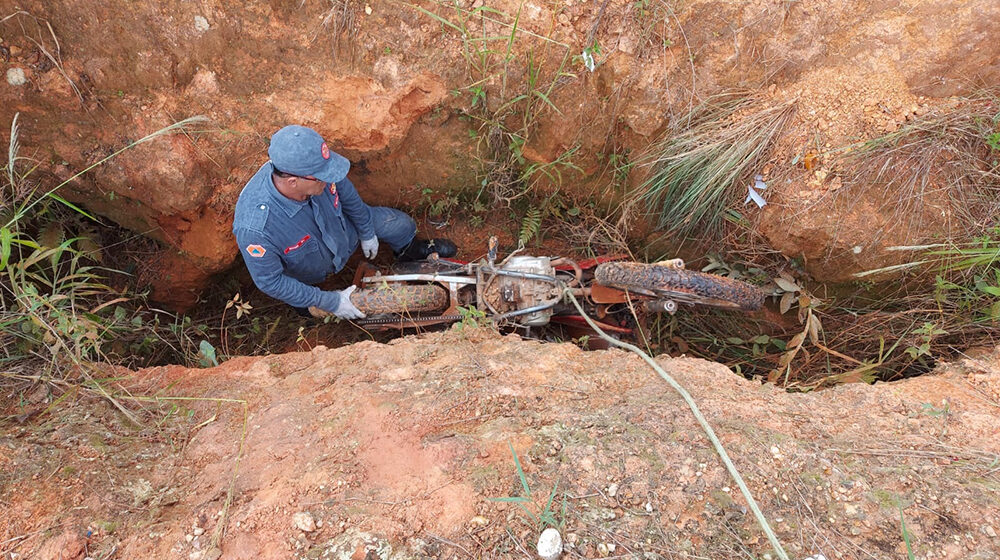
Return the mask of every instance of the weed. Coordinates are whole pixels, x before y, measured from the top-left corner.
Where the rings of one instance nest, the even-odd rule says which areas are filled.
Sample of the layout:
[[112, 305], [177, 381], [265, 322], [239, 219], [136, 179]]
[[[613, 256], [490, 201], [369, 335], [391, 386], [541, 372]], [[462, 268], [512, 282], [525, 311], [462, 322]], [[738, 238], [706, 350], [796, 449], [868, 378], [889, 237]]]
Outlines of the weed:
[[432, 188], [425, 187], [421, 189], [421, 196], [419, 205], [423, 207], [426, 218], [432, 223], [436, 225], [442, 226], [450, 221], [452, 212], [461, 206], [461, 201], [459, 195], [453, 192], [439, 193], [435, 192]]
[[[494, 204], [509, 206], [520, 200], [536, 198], [535, 192], [543, 185], [553, 187], [557, 193], [567, 172], [583, 173], [573, 160], [579, 147], [569, 147], [549, 161], [526, 155], [527, 147], [542, 116], [547, 112], [562, 114], [552, 98], [558, 84], [575, 75], [565, 70], [571, 62], [570, 46], [521, 28], [521, 7], [512, 15], [486, 5], [466, 9], [456, 1], [451, 3], [437, 2], [437, 6], [450, 14], [446, 16], [413, 4], [408, 5], [439, 23], [444, 30], [458, 35], [471, 83], [452, 92], [457, 98], [467, 94], [468, 106], [460, 118], [473, 124], [468, 136], [475, 140], [480, 169], [481, 187], [475, 201], [483, 205], [480, 197], [486, 193]], [[538, 211], [545, 217], [546, 205], [533, 202], [522, 218], [522, 243], [537, 234], [540, 227]], [[446, 214], [453, 205], [432, 209]], [[599, 53], [600, 47], [594, 42], [588, 52]], [[507, 30], [499, 35], [495, 29]]]
[[517, 504], [523, 514], [531, 523], [538, 533], [547, 527], [552, 527], [561, 530], [565, 522], [567, 509], [567, 498], [563, 495], [561, 510], [552, 510], [558, 491], [558, 482], [555, 483], [547, 498], [545, 505], [539, 510], [534, 501], [531, 490], [517, 454], [512, 445], [509, 443], [522, 491], [521, 495], [497, 498], [490, 498], [490, 500], [496, 502]]
[[899, 510], [901, 527], [901, 531], [902, 537], [906, 547], [907, 555], [908, 560], [915, 560], [915, 556], [912, 549], [911, 544], [911, 536], [908, 530], [907, 530], [903, 514], [902, 507], [900, 507]]
[[181, 353], [191, 345], [183, 329], [171, 330], [160, 321], [169, 314], [156, 311], [127, 310], [123, 305], [141, 300], [141, 296], [113, 288], [107, 281], [108, 276], [124, 274], [99, 265], [106, 257], [96, 242], [95, 217], [60, 196], [58, 190], [87, 172], [134, 146], [173, 132], [181, 131], [204, 119], [187, 119], [153, 133], [116, 151], [53, 187], [43, 187], [33, 181], [37, 165], [23, 165], [31, 160], [20, 155], [18, 121], [16, 115], [12, 121], [5, 185], [1, 188], [3, 205], [0, 218], [0, 335], [3, 362], [20, 364], [21, 368], [5, 372], [2, 377], [26, 390], [26, 383], [48, 382], [64, 390], [74, 391], [79, 387], [105, 397], [130, 418], [132, 414], [113, 398], [105, 386], [116, 382], [98, 374], [92, 363], [108, 360], [131, 364], [132, 360], [155, 357], [165, 347], [171, 352]]
[[987, 92], [958, 101], [946, 108], [932, 111], [911, 121], [896, 131], [868, 141], [839, 155], [835, 163], [841, 170], [844, 187], [834, 191], [828, 196], [842, 201], [848, 212], [857, 204], [873, 204], [880, 215], [887, 217], [884, 228], [876, 233], [875, 241], [891, 231], [894, 236], [909, 240], [923, 238], [929, 223], [932, 230], [944, 228], [949, 239], [960, 239], [969, 235], [977, 235], [990, 225], [1000, 211], [1000, 171], [991, 139], [995, 133], [998, 117], [996, 92]]
[[717, 232], [727, 210], [734, 208], [746, 195], [745, 183], [759, 171], [770, 152], [771, 147], [792, 113], [793, 103], [767, 107], [753, 97], [740, 93], [730, 93], [711, 97], [680, 121], [691, 126], [670, 129], [638, 163], [649, 170], [649, 176], [632, 196], [644, 203], [650, 213], [656, 217], [657, 227], [679, 236]]
[[667, 35], [666, 29], [670, 13], [670, 9], [665, 0], [636, 0], [629, 5], [627, 13], [638, 31], [639, 43], [639, 56], [645, 56], [657, 48], [665, 49], [671, 47], [673, 42]]
[[521, 226], [518, 239], [521, 246], [526, 245], [528, 241], [535, 237], [539, 232], [542, 219], [542, 213], [537, 207], [531, 206], [522, 219]]
[[[253, 306], [248, 301], [242, 301], [238, 292], [231, 300], [227, 301], [220, 320], [220, 335], [223, 347], [223, 351], [226, 356], [230, 356], [228, 341], [228, 333], [225, 327], [226, 312], [231, 308], [235, 308], [236, 316], [237, 320], [241, 319], [244, 315], [249, 316]], [[218, 364], [214, 357], [214, 348], [212, 354], [212, 361]]]
[[491, 321], [485, 311], [470, 306], [468, 307], [459, 307], [458, 309], [461, 316], [461, 321], [455, 326], [458, 330], [463, 331], [468, 328], [475, 328], [490, 325]]
[[[361, 9], [361, 3], [356, 0], [329, 0], [330, 6], [323, 16], [321, 27], [311, 38], [311, 42], [315, 42], [321, 35], [332, 39], [333, 55], [339, 57], [341, 45], [346, 45], [350, 50], [349, 55], [353, 56], [356, 42], [352, 37], [347, 36], [349, 31], [357, 29], [356, 20]], [[390, 47], [385, 47], [390, 52], [391, 52]]]

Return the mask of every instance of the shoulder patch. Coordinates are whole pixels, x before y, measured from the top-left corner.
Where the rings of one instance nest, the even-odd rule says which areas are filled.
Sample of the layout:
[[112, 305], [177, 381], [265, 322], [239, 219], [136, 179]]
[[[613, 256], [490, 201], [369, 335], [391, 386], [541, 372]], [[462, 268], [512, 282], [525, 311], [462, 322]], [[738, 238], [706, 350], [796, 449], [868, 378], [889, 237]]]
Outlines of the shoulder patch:
[[247, 253], [251, 256], [257, 258], [263, 257], [267, 250], [261, 245], [251, 244], [246, 247]]

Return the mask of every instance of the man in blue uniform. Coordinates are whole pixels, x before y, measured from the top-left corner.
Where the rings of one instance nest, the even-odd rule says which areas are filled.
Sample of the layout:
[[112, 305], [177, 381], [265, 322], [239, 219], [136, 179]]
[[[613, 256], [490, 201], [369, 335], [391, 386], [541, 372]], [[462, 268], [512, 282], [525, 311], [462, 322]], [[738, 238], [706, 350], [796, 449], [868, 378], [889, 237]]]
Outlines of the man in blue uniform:
[[415, 238], [416, 225], [413, 219], [399, 210], [366, 205], [347, 176], [350, 165], [349, 160], [330, 150], [318, 132], [306, 127], [290, 124], [272, 135], [268, 153], [270, 158], [251, 179], [241, 193], [235, 208], [233, 230], [243, 258], [255, 284], [265, 293], [288, 304], [304, 315], [308, 309], [316, 316], [332, 314], [345, 319], [355, 319], [365, 317], [349, 300], [355, 286], [340, 291], [324, 291], [315, 286], [332, 273], [340, 271], [360, 244], [365, 258], [375, 259], [381, 241], [389, 245], [399, 260], [418, 260], [436, 252], [442, 257], [452, 257], [457, 250], [453, 242], [441, 239], [428, 241]]

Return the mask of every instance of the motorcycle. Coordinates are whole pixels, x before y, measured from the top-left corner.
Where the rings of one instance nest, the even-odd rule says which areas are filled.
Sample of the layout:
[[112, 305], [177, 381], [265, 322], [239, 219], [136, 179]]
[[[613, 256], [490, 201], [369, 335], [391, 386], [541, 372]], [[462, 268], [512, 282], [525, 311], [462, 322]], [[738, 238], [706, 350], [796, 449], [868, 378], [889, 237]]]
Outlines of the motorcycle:
[[601, 327], [612, 332], [627, 334], [632, 330], [610, 321], [609, 317], [625, 310], [675, 314], [680, 304], [748, 311], [760, 309], [766, 295], [760, 288], [742, 281], [685, 269], [681, 258], [649, 264], [627, 261], [625, 256], [601, 257], [578, 262], [562, 257], [543, 257], [513, 254], [497, 264], [498, 239], [492, 237], [485, 260], [470, 263], [433, 257], [423, 261], [396, 264], [385, 274], [368, 266], [359, 269], [355, 284], [359, 286], [350, 296], [353, 304], [367, 316], [354, 323], [375, 328], [392, 329], [445, 324], [461, 321], [472, 309], [499, 325], [522, 327], [542, 327], [554, 322], [577, 327], [585, 326], [584, 320], [575, 307], [567, 302], [566, 291], [572, 293]]

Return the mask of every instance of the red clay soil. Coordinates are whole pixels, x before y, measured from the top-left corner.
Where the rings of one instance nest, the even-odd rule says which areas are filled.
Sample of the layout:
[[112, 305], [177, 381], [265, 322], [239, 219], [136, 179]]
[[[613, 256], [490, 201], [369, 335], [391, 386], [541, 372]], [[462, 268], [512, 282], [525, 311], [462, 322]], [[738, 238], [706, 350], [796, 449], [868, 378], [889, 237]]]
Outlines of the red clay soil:
[[[681, 399], [637, 357], [620, 350], [585, 352], [570, 344], [543, 344], [485, 330], [456, 328], [447, 332], [262, 358], [237, 358], [213, 369], [155, 368], [123, 374], [130, 393], [159, 399], [142, 401], [141, 425], [131, 423], [105, 401], [89, 397], [50, 406], [42, 389], [20, 406], [10, 402], [0, 437], [0, 547], [5, 559], [160, 558], [530, 558], [541, 527], [516, 505], [495, 499], [525, 495], [527, 512], [537, 517], [554, 495], [549, 512], [569, 544], [565, 557], [704, 558], [767, 557], [769, 546], [735, 485]], [[900, 518], [902, 513], [916, 558], [997, 558], [1000, 553], [1000, 351], [947, 366], [932, 375], [889, 384], [841, 386], [817, 393], [792, 394], [736, 376], [722, 366], [696, 359], [660, 357], [659, 362], [688, 388], [719, 435], [792, 558], [822, 553], [828, 558], [905, 558]], [[511, 450], [517, 453], [531, 497], [525, 492]], [[136, 411], [139, 402], [122, 398], [121, 405]]]
[[[524, 163], [558, 170], [563, 156], [583, 172], [565, 166], [560, 190], [571, 197], [621, 196], [615, 162], [635, 161], [665, 129], [698, 102], [720, 91], [750, 90], [767, 103], [796, 102], [796, 113], [770, 164], [783, 177], [806, 150], [831, 151], [893, 130], [912, 117], [1000, 79], [1000, 4], [993, 0], [923, 1], [766, 0], [661, 2], [631, 1], [539, 3], [497, 0], [484, 12], [482, 0], [441, 3], [271, 1], [259, 3], [103, 0], [26, 0], [0, 14], [0, 57], [11, 77], [0, 93], [0, 129], [19, 112], [21, 156], [40, 163], [30, 181], [49, 188], [139, 137], [196, 113], [212, 119], [191, 133], [162, 139], [128, 152], [68, 185], [63, 194], [116, 222], [163, 243], [165, 256], [146, 265], [156, 298], [182, 308], [192, 305], [211, 276], [231, 266], [238, 252], [230, 232], [232, 207], [241, 188], [266, 157], [267, 138], [288, 122], [313, 126], [353, 162], [351, 176], [369, 202], [411, 208], [424, 190], [478, 192], [492, 149], [509, 147], [499, 125], [522, 136]], [[836, 279], [892, 257], [871, 241], [873, 229], [888, 225], [862, 203], [848, 211], [821, 196], [831, 187], [808, 174], [795, 174], [794, 181], [771, 184], [769, 210], [744, 209], [774, 247], [790, 257], [802, 256], [818, 279]], [[585, 69], [581, 54], [598, 45], [594, 71]], [[627, 180], [633, 187], [642, 180], [643, 166], [636, 166]]]

